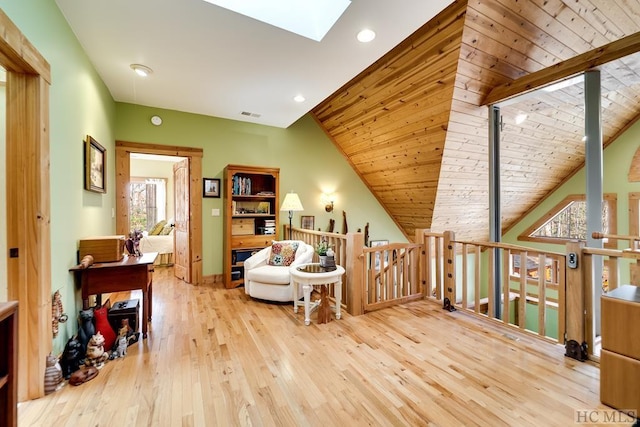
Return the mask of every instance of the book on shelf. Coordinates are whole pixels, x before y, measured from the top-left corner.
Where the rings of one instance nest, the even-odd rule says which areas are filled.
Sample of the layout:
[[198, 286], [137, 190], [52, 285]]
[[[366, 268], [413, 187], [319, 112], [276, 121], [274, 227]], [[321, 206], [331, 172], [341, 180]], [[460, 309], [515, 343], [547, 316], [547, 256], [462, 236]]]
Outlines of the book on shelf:
[[232, 179], [233, 179], [233, 184], [232, 193], [235, 195], [251, 195], [251, 178], [234, 175]]

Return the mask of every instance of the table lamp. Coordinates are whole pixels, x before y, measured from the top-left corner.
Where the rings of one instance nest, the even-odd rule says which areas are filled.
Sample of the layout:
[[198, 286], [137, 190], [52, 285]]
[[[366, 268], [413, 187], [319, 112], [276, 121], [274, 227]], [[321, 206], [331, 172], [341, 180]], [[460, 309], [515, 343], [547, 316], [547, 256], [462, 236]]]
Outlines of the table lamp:
[[293, 192], [285, 194], [285, 198], [280, 208], [281, 211], [289, 211], [289, 241], [292, 237], [292, 219], [294, 211], [303, 211], [304, 209], [299, 198], [297, 194]]

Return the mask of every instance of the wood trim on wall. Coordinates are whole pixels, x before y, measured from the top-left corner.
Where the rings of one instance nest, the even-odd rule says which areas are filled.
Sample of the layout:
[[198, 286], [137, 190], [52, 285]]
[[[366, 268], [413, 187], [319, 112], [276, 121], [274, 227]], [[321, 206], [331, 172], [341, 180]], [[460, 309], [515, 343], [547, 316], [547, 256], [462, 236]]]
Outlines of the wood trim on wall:
[[7, 71], [6, 150], [7, 208], [7, 249], [17, 251], [17, 256], [7, 258], [8, 300], [17, 300], [19, 305], [18, 342], [18, 401], [41, 398], [44, 394], [44, 374], [46, 366], [46, 357], [52, 350], [51, 307], [50, 179], [49, 152], [49, 84], [51, 80], [50, 65], [0, 9], [0, 63]]
[[[534, 242], [566, 245], [571, 240], [561, 238], [539, 237], [531, 237], [530, 235], [565, 208], [570, 202], [577, 201], [585, 201], [587, 197], [583, 194], [575, 194], [567, 196], [542, 216], [526, 229], [518, 236], [518, 240], [523, 241], [530, 241]], [[609, 229], [608, 234], [617, 234], [617, 194], [613, 193], [607, 193], [603, 195], [603, 200], [607, 202], [609, 209], [608, 213]], [[613, 248], [617, 247], [616, 241], [610, 240], [603, 245], [607, 248]]]
[[190, 158], [190, 209], [191, 219], [189, 232], [190, 236], [191, 266], [190, 283], [197, 285], [201, 284], [203, 279], [202, 252], [202, 197], [201, 193], [203, 149], [199, 148], [174, 146], [146, 143], [116, 141], [116, 234], [129, 235], [129, 194], [130, 168], [130, 153], [139, 153], [186, 157]]

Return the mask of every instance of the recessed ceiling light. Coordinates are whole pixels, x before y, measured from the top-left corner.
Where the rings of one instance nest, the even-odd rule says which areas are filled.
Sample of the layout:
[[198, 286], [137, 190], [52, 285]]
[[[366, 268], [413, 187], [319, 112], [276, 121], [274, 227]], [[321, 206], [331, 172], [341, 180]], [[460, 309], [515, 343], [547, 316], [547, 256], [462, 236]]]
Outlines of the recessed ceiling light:
[[297, 95], [293, 98], [295, 102], [301, 103], [305, 101], [306, 100], [304, 96], [300, 95]]
[[130, 66], [132, 70], [134, 70], [139, 76], [144, 77], [148, 76], [149, 74], [154, 73], [152, 69], [146, 66], [139, 64], [131, 64]]
[[374, 31], [369, 29], [363, 29], [357, 34], [357, 38], [359, 42], [366, 43], [370, 42], [374, 39], [375, 39], [376, 35]]

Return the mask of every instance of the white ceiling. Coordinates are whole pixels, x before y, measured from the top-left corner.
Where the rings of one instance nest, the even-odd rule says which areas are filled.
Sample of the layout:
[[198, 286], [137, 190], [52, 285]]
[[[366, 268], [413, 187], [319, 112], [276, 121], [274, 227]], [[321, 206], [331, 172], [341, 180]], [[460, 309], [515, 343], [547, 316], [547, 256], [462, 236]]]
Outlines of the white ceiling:
[[[290, 125], [444, 9], [451, 0], [353, 0], [345, 12], [320, 43], [227, 10], [201, 0], [55, 0], [113, 97], [117, 101], [281, 127]], [[369, 45], [356, 41], [356, 33], [364, 27], [372, 28], [378, 35]], [[148, 78], [138, 77], [129, 67], [136, 62], [152, 68], [153, 72]], [[307, 101], [297, 104], [292, 98], [301, 93]]]

